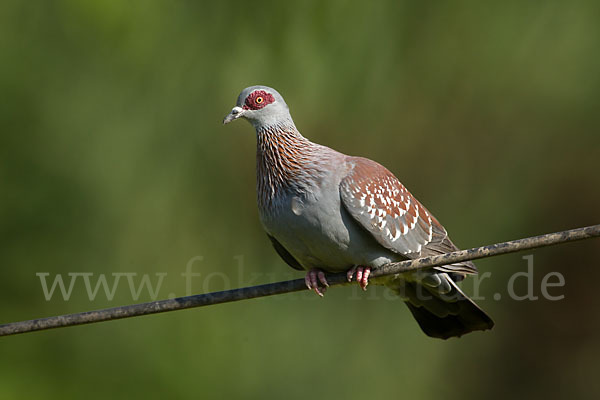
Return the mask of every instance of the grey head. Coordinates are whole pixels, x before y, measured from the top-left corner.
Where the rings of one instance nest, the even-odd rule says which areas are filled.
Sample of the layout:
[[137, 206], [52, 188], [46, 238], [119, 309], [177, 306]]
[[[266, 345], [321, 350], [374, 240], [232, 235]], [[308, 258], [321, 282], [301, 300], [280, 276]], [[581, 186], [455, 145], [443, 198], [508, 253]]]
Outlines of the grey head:
[[223, 124], [226, 124], [241, 117], [247, 120], [258, 130], [269, 127], [280, 126], [295, 127], [291, 118], [288, 107], [283, 98], [275, 89], [265, 86], [258, 85], [244, 88], [238, 97], [236, 105], [228, 115], [223, 119]]

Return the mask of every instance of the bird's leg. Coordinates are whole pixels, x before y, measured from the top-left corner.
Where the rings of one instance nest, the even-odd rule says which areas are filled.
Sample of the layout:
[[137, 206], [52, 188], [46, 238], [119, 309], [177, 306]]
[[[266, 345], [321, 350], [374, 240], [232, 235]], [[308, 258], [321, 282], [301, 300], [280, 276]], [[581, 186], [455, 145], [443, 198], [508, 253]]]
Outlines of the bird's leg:
[[[311, 268], [307, 273], [305, 277], [305, 283], [309, 290], [314, 290], [316, 294], [322, 297], [326, 291], [326, 290], [329, 285], [326, 279], [323, 271], [317, 268]], [[319, 281], [323, 286], [324, 287], [319, 287]]]
[[356, 272], [356, 280], [362, 289], [366, 291], [366, 288], [368, 284], [368, 279], [371, 273], [371, 267], [365, 266], [354, 266], [347, 271], [347, 278], [349, 282], [351, 282]]

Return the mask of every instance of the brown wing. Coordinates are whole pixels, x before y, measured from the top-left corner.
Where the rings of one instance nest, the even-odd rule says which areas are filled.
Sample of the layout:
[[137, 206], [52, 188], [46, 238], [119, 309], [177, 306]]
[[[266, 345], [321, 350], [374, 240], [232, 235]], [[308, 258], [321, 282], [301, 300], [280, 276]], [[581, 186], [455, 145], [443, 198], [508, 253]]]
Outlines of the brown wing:
[[[450, 240], [445, 229], [435, 218], [402, 184], [391, 172], [376, 162], [361, 157], [350, 157], [349, 161], [354, 164], [353, 169], [340, 183], [340, 193], [343, 204], [350, 214], [383, 246], [408, 258], [414, 258], [451, 252], [459, 249]], [[476, 273], [476, 268], [472, 263], [467, 262], [437, 268], [449, 272]]]

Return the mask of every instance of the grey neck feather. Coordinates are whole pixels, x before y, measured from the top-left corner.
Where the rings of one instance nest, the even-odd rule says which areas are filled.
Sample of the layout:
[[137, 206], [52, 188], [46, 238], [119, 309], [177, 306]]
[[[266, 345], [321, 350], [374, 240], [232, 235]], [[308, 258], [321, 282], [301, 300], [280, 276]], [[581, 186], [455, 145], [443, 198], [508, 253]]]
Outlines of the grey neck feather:
[[291, 131], [299, 133], [296, 127], [288, 110], [286, 109], [276, 113], [268, 113], [257, 118], [249, 120], [255, 129], [257, 133], [268, 130], [277, 129], [291, 132]]

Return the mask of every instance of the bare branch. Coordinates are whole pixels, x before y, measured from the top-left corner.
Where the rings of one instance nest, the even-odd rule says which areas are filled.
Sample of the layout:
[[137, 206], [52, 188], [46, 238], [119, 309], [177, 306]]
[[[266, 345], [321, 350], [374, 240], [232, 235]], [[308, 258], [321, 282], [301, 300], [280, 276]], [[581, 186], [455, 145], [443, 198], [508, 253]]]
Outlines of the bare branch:
[[[306, 290], [303, 278], [294, 280], [184, 297], [72, 314], [4, 324], [0, 326], [0, 336], [5, 336], [37, 331], [139, 316], [211, 305]], [[374, 270], [371, 276], [376, 277], [401, 273], [409, 271], [499, 255], [600, 236], [600, 224], [586, 227], [501, 243], [429, 257], [389, 264]], [[330, 286], [348, 284], [345, 273], [327, 274], [327, 280]]]

